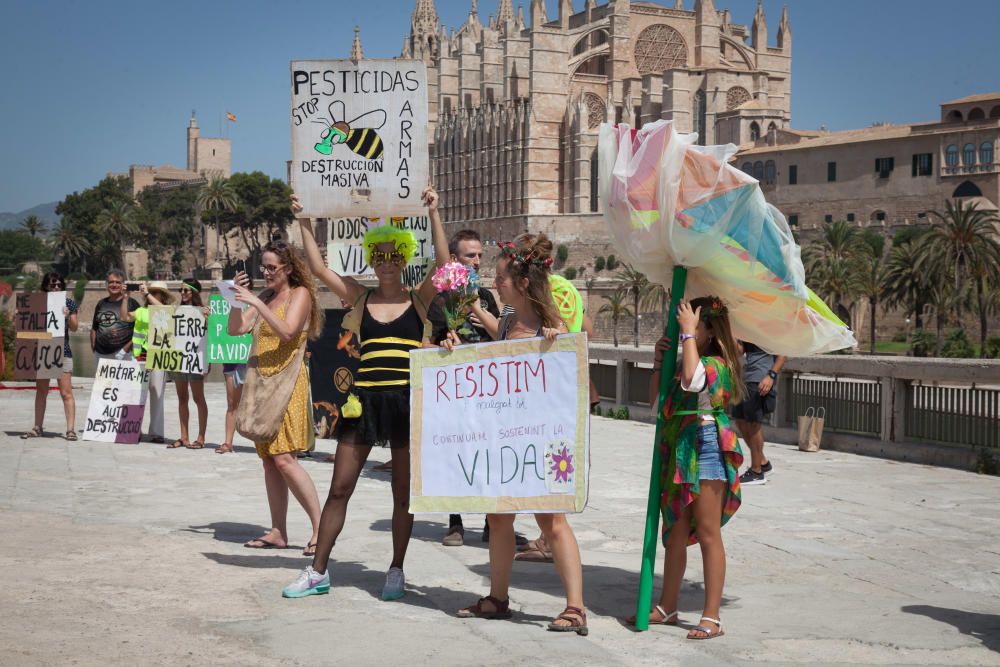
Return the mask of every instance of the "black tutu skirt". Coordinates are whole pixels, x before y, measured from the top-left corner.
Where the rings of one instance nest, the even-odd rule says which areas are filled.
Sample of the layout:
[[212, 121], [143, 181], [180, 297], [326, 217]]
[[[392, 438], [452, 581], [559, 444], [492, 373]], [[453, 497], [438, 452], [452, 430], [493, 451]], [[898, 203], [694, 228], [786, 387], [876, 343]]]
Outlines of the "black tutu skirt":
[[352, 392], [357, 396], [362, 407], [362, 415], [357, 418], [341, 418], [334, 430], [333, 437], [338, 440], [338, 445], [342, 441], [351, 444], [399, 448], [408, 447], [410, 438], [410, 388], [372, 390], [355, 387]]

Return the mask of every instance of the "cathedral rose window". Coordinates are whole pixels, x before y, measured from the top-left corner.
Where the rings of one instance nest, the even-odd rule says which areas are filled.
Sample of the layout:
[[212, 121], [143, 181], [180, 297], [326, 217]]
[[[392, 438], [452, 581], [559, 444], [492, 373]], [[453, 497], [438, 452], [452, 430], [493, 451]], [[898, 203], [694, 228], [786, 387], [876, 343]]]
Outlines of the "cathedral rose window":
[[669, 25], [657, 24], [645, 28], [637, 38], [634, 53], [635, 62], [640, 74], [659, 74], [666, 70], [685, 66], [687, 59], [687, 46], [681, 34]]
[[751, 99], [750, 93], [744, 88], [740, 86], [734, 86], [727, 91], [726, 96], [726, 106], [727, 110], [732, 110]]
[[600, 96], [589, 92], [584, 95], [584, 102], [586, 106], [588, 114], [588, 128], [591, 129], [598, 127], [604, 121], [606, 114], [606, 105], [604, 100]]

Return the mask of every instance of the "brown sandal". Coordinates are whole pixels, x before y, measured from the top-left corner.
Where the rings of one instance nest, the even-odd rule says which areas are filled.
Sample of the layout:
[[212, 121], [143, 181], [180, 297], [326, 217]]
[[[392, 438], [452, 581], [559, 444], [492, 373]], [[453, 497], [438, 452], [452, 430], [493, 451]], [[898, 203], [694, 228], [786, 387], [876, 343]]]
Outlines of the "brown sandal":
[[[479, 599], [475, 605], [459, 610], [456, 615], [460, 618], [479, 618], [491, 620], [502, 620], [512, 618], [512, 613], [509, 608], [510, 599], [502, 601], [492, 596], [487, 596]], [[493, 606], [493, 610], [487, 610], [483, 608], [483, 602], [488, 602]]]
[[189, 443], [185, 443], [182, 439], [178, 438], [172, 443], [166, 446], [166, 448], [176, 448], [187, 447]]
[[74, 430], [66, 431], [65, 438], [68, 441], [78, 441], [78, 434]]
[[[581, 636], [587, 636], [589, 632], [586, 620], [586, 615], [584, 611], [576, 607], [571, 606], [567, 606], [561, 614], [557, 616], [555, 620], [548, 625], [548, 630], [555, 632], [575, 632]], [[559, 625], [554, 622], [560, 620], [568, 621], [569, 625]]]
[[200, 449], [204, 448], [204, 442], [199, 439], [186, 444], [184, 446], [189, 449]]
[[34, 426], [34, 427], [21, 435], [21, 439], [28, 439], [34, 437], [39, 437], [43, 435], [42, 427], [38, 426]]
[[220, 454], [230, 453], [234, 452], [232, 443], [223, 443], [215, 449], [215, 453]]

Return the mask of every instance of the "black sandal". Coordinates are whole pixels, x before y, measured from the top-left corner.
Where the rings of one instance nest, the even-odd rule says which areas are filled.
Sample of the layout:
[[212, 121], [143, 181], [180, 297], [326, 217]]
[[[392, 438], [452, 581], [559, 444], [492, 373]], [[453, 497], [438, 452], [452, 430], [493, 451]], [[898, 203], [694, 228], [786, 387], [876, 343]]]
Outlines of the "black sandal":
[[[512, 617], [512, 613], [509, 608], [510, 599], [502, 601], [492, 596], [487, 596], [479, 599], [475, 605], [459, 610], [456, 615], [460, 618], [479, 618], [491, 620], [504, 620]], [[492, 610], [487, 610], [483, 608], [483, 602], [488, 602], [495, 608]]]
[[561, 614], [557, 616], [555, 620], [562, 620], [567, 621], [570, 625], [562, 625], [556, 624], [554, 620], [548, 626], [548, 631], [559, 632], [575, 632], [581, 636], [587, 636], [589, 632], [586, 620], [586, 615], [584, 611], [576, 607], [571, 606], [567, 606]]

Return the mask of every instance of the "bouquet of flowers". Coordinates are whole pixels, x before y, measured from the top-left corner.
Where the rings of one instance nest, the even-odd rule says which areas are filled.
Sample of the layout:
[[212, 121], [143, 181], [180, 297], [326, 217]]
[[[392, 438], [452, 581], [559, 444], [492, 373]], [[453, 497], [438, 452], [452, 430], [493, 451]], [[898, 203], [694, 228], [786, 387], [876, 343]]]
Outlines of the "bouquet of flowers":
[[480, 280], [478, 274], [475, 270], [457, 262], [450, 262], [437, 269], [431, 277], [432, 283], [443, 298], [443, 308], [448, 329], [453, 330], [466, 338], [475, 333], [467, 319], [472, 305], [479, 297]]

